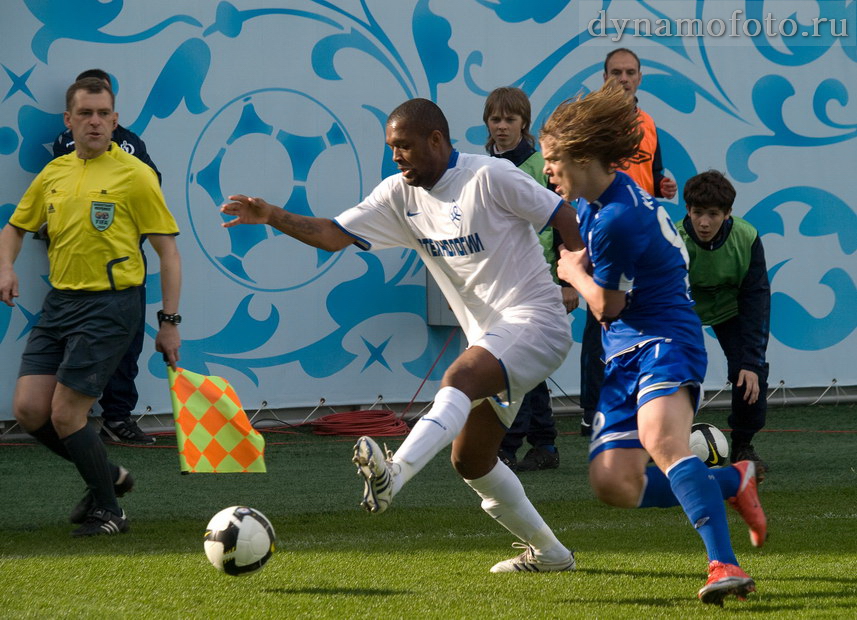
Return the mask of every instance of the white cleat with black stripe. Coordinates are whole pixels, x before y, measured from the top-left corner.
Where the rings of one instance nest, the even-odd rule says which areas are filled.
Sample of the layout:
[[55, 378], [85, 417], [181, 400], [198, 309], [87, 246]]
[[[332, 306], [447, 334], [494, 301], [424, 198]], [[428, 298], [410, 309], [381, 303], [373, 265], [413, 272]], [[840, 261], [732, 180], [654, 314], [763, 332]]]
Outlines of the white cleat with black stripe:
[[514, 572], [552, 572], [573, 571], [576, 567], [575, 557], [573, 551], [568, 551], [568, 556], [560, 561], [552, 562], [546, 561], [536, 556], [533, 547], [523, 543], [515, 542], [512, 547], [524, 549], [522, 553], [517, 556], [507, 560], [502, 561], [494, 565], [489, 571], [493, 573]]
[[354, 453], [352, 461], [357, 467], [357, 473], [364, 479], [364, 491], [363, 498], [360, 504], [366, 511], [373, 513], [380, 513], [385, 511], [392, 502], [392, 464], [390, 460], [392, 454], [388, 451], [386, 455], [374, 440], [367, 436], [363, 436], [358, 439], [354, 447]]

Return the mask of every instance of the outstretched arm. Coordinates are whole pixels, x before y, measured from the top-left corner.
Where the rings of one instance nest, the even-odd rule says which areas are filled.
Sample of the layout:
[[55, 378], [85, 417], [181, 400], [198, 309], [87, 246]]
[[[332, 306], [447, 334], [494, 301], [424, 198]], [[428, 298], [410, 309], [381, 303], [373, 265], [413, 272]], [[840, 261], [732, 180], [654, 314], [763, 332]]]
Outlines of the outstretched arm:
[[337, 226], [332, 220], [295, 214], [271, 204], [260, 198], [241, 195], [233, 195], [228, 197], [231, 202], [222, 205], [220, 210], [223, 214], [236, 216], [235, 219], [225, 222], [221, 225], [228, 228], [240, 224], [266, 224], [308, 245], [331, 252], [340, 250], [353, 243], [354, 239]]
[[8, 224], [0, 232], [0, 300], [9, 306], [14, 306], [14, 298], [18, 296], [18, 280], [13, 265], [20, 251], [25, 231]]

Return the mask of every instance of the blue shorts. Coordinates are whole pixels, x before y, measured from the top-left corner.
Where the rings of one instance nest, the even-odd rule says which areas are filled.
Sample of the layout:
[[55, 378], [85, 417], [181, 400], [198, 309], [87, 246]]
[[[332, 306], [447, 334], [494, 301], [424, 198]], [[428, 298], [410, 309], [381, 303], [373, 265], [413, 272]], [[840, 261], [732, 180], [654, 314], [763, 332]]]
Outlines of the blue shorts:
[[607, 363], [597, 411], [593, 420], [589, 454], [590, 461], [601, 452], [616, 448], [642, 448], [639, 438], [637, 422], [637, 412], [640, 406], [656, 398], [673, 394], [683, 387], [688, 387], [694, 404], [694, 411], [698, 410], [702, 394], [701, 386], [707, 366], [707, 354], [704, 348], [665, 339], [657, 339], [643, 344], [633, 350], [613, 358]]

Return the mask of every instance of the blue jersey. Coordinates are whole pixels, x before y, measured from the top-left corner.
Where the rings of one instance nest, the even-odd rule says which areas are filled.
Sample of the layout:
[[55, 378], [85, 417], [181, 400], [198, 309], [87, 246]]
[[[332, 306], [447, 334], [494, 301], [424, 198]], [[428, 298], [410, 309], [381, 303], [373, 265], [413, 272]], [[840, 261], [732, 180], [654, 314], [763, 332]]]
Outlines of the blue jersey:
[[647, 341], [667, 338], [704, 348], [701, 322], [692, 307], [688, 275], [688, 255], [685, 245], [663, 207], [624, 173], [617, 171], [615, 179], [597, 201], [590, 203], [581, 197], [577, 207], [580, 230], [593, 266], [593, 279], [604, 289], [625, 291], [626, 305], [619, 318], [611, 323], [608, 330], [601, 330], [606, 361]]

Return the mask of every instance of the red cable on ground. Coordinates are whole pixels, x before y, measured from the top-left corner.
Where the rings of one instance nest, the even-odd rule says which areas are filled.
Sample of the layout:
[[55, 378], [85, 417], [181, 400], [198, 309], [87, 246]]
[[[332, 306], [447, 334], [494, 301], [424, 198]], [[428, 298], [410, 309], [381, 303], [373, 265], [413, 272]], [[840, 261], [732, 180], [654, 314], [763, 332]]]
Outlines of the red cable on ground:
[[419, 393], [443, 355], [457, 332], [458, 328], [453, 328], [435, 360], [411, 400], [400, 416], [390, 410], [368, 410], [350, 411], [326, 415], [306, 423], [313, 427], [314, 434], [321, 435], [356, 436], [405, 436], [410, 432], [410, 428], [402, 419], [416, 400]]
[[377, 436], [403, 436], [409, 433], [410, 428], [392, 410], [359, 410], [330, 414], [309, 422], [315, 434], [320, 435], [360, 436], [364, 435]]

